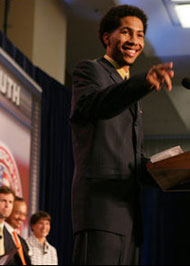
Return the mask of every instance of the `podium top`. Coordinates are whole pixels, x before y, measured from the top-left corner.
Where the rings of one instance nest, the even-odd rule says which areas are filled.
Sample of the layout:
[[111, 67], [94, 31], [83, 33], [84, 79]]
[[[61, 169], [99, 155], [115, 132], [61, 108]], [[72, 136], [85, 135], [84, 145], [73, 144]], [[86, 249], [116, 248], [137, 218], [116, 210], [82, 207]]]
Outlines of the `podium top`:
[[190, 191], [190, 152], [186, 152], [176, 156], [154, 163], [149, 162], [147, 165], [147, 169], [154, 179], [163, 191]]
[[175, 169], [173, 168], [180, 169], [190, 169], [190, 151], [188, 151], [173, 157], [159, 161], [160, 162], [151, 163], [150, 161], [147, 165], [147, 167], [150, 169]]

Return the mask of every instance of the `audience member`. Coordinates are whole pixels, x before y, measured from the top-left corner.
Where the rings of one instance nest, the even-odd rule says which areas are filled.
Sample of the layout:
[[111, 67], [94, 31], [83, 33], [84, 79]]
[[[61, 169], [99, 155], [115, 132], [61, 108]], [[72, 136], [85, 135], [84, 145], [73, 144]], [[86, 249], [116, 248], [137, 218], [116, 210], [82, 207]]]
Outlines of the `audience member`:
[[6, 229], [4, 225], [5, 221], [5, 219], [9, 217], [12, 211], [14, 202], [14, 197], [15, 199], [14, 193], [13, 191], [6, 187], [0, 187], [0, 256], [2, 256], [10, 252], [13, 247], [14, 249], [14, 245], [12, 246], [9, 244], [12, 243], [11, 238], [11, 236]]
[[48, 237], [51, 227], [51, 216], [47, 213], [43, 211], [40, 211], [31, 216], [30, 225], [32, 230], [32, 234], [27, 240], [28, 245], [29, 245], [31, 256], [32, 265], [58, 265], [58, 261], [57, 252], [55, 248], [51, 245], [49, 244], [47, 240], [47, 235]]
[[21, 259], [23, 265], [31, 265], [31, 262], [29, 254], [29, 248], [25, 240], [21, 237], [19, 233], [23, 224], [25, 221], [27, 217], [27, 205], [23, 198], [17, 197], [15, 197], [14, 205], [13, 210], [11, 214], [6, 221], [5, 226], [9, 232], [11, 234], [16, 247], [17, 247], [19, 255]]
[[8, 261], [6, 265], [27, 265], [22, 260], [20, 256], [19, 249], [17, 253], [17, 248], [13, 240], [13, 236], [11, 234], [7, 229], [5, 225], [5, 221], [11, 214], [13, 209], [15, 197], [15, 196], [14, 192], [9, 188], [4, 186], [1, 187], [0, 188], [0, 257], [11, 253], [15, 250], [14, 256]]
[[26, 203], [24, 199], [19, 197], [15, 197], [15, 200], [13, 210], [10, 216], [6, 221], [9, 224], [16, 230], [18, 234], [21, 228], [22, 228], [23, 224], [26, 220], [28, 212], [27, 204]]

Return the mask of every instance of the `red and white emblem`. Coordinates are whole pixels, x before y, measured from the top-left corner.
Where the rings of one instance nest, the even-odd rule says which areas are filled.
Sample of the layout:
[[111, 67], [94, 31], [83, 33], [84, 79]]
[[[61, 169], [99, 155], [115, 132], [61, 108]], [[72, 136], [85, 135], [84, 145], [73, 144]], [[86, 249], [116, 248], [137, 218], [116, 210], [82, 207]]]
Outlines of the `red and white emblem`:
[[22, 187], [19, 173], [16, 162], [13, 156], [10, 151], [4, 144], [0, 142], [0, 186], [7, 186], [9, 187], [15, 192], [16, 196], [22, 197], [23, 195], [22, 191]]

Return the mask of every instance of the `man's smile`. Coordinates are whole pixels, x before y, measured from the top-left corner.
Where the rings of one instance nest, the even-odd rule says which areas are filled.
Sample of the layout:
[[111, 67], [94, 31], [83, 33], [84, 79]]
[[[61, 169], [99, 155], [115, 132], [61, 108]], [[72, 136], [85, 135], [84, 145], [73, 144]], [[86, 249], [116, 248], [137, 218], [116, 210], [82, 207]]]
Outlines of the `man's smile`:
[[122, 48], [128, 56], [133, 57], [135, 57], [139, 50], [137, 49], [132, 49], [132, 48], [125, 45], [123, 45]]

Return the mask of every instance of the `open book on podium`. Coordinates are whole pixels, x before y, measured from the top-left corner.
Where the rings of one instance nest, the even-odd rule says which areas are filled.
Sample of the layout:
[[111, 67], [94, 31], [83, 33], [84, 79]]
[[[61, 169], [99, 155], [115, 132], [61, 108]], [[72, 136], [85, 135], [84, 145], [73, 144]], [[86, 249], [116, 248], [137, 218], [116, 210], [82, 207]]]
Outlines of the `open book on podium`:
[[175, 191], [190, 191], [190, 152], [183, 152], [183, 151], [180, 146], [176, 146], [176, 147], [170, 149], [162, 152], [156, 155], [152, 156], [150, 161], [147, 165], [147, 169], [155, 181], [164, 192]]

